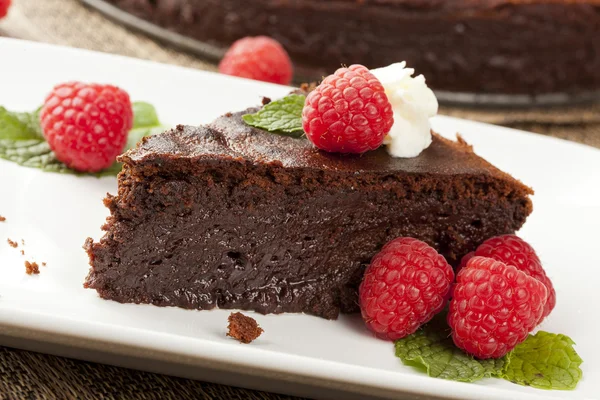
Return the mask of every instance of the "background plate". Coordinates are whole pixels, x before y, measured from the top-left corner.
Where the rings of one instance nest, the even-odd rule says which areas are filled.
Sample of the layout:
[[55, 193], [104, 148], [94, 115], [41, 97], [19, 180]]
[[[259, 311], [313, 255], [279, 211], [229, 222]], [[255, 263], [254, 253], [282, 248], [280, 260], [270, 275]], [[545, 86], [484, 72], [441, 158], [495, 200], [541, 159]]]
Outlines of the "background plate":
[[[372, 338], [357, 316], [344, 316], [335, 322], [297, 314], [255, 316], [266, 332], [253, 345], [241, 345], [225, 336], [228, 310], [196, 311], [140, 305], [124, 305], [99, 299], [95, 291], [81, 288], [88, 269], [87, 257], [81, 247], [87, 235], [99, 239], [101, 226], [107, 214], [101, 199], [116, 188], [116, 179], [71, 176], [46, 173], [0, 160], [0, 214], [8, 218], [0, 227], [0, 343], [231, 384], [276, 391], [336, 397], [333, 392], [342, 389], [364, 399], [361, 393], [418, 398], [423, 395], [460, 399], [582, 399], [596, 398], [600, 392], [599, 346], [600, 322], [595, 317], [600, 299], [600, 256], [597, 250], [600, 221], [600, 151], [585, 146], [513, 130], [439, 116], [434, 121], [434, 129], [451, 138], [459, 130], [480, 155], [535, 188], [535, 211], [520, 234], [537, 249], [557, 290], [558, 304], [541, 329], [567, 334], [577, 342], [577, 350], [584, 360], [584, 378], [575, 392], [545, 392], [494, 379], [468, 384], [431, 379], [404, 366], [394, 357], [392, 344]], [[124, 87], [134, 99], [154, 103], [164, 123], [200, 124], [223, 113], [260, 103], [260, 96], [278, 97], [287, 93], [289, 88], [111, 55], [1, 38], [2, 70], [0, 77], [0, 104], [14, 110], [31, 110], [39, 106], [53, 85], [70, 79], [110, 83]], [[48, 262], [39, 276], [26, 276], [23, 265], [24, 259]], [[6, 244], [6, 238], [25, 241], [25, 258]]]

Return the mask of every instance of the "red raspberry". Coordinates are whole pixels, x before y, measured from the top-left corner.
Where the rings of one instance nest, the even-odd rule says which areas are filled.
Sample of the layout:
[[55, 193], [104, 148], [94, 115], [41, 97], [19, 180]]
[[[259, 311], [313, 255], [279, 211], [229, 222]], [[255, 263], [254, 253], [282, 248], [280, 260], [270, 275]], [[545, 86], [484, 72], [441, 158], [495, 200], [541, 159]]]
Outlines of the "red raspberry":
[[293, 75], [293, 70], [291, 61], [287, 53], [280, 43], [270, 37], [262, 36], [256, 37], [247, 37], [240, 39], [233, 43], [219, 64], [219, 72], [224, 74], [247, 78], [262, 81], [286, 85], [290, 83]]
[[476, 249], [475, 256], [488, 257], [516, 267], [520, 270], [525, 272], [545, 285], [548, 290], [548, 295], [543, 314], [538, 323], [551, 313], [556, 303], [556, 295], [555, 290], [551, 281], [547, 276], [542, 266], [541, 262], [534, 249], [527, 243], [516, 235], [501, 235], [487, 240]]
[[452, 330], [453, 341], [460, 348], [481, 359], [502, 357], [525, 339], [534, 328], [543, 312], [547, 291], [546, 287], [539, 281], [514, 267], [489, 258], [473, 257], [459, 273], [450, 305], [448, 317], [448, 322]]
[[8, 10], [9, 10], [11, 4], [11, 0], [0, 0], [0, 19], [4, 17], [8, 14]]
[[447, 295], [454, 277], [453, 269], [440, 254], [426, 243], [413, 238], [403, 237], [393, 240], [384, 246], [380, 253], [375, 256], [366, 271], [359, 289], [359, 299], [362, 316], [368, 328], [374, 332], [380, 339], [396, 340], [415, 332], [423, 324], [427, 322], [447, 304]]
[[126, 144], [128, 133], [132, 126], [133, 118], [133, 113], [129, 95], [123, 90], [111, 85], [89, 84], [78, 82], [70, 82], [57, 85], [47, 97], [40, 113], [41, 126], [47, 141], [58, 159], [64, 163], [70, 168], [83, 172], [96, 172], [111, 166]]
[[349, 153], [363, 153], [370, 150], [374, 150], [381, 146], [385, 137], [389, 132], [394, 122], [392, 107], [379, 80], [365, 67], [361, 65], [353, 65], [348, 68], [340, 68], [334, 74], [329, 76], [307, 96], [303, 112], [303, 127], [307, 136], [317, 148], [330, 152]]
[[459, 265], [455, 271], [456, 274], [458, 274], [462, 268], [463, 268], [467, 265], [468, 261], [475, 256], [475, 252], [473, 251], [472, 251], [463, 256], [461, 260]]

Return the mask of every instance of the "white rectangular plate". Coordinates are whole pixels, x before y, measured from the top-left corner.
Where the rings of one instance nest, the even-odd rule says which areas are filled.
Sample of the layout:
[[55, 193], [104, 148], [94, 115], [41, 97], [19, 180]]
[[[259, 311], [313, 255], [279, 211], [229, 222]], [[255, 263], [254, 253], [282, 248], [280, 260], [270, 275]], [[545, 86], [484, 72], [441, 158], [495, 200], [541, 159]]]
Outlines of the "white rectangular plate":
[[[95, 291], [81, 287], [88, 270], [88, 259], [81, 247], [88, 235], [98, 240], [107, 211], [101, 202], [107, 192], [115, 192], [117, 179], [85, 177], [47, 173], [0, 160], [0, 214], [8, 218], [0, 227], [0, 332], [3, 343], [28, 347], [28, 340], [67, 345], [70, 350], [48, 345], [45, 351], [92, 359], [90, 349], [107, 356], [101, 359], [108, 363], [120, 353], [137, 356], [137, 368], [154, 369], [157, 361], [169, 362], [171, 373], [272, 390], [297, 392], [297, 384], [390, 396], [478, 399], [595, 398], [600, 392], [600, 345], [600, 321], [596, 318], [600, 295], [600, 256], [598, 251], [600, 218], [600, 151], [585, 146], [513, 130], [445, 117], [436, 117], [433, 128], [448, 137], [460, 131], [480, 155], [535, 188], [534, 211], [521, 233], [538, 251], [556, 287], [558, 302], [553, 314], [543, 323], [542, 329], [572, 336], [583, 359], [584, 378], [574, 392], [546, 392], [491, 378], [470, 385], [430, 378], [403, 365], [394, 355], [392, 344], [374, 338], [365, 330], [358, 316], [343, 316], [335, 322], [305, 315], [253, 315], [265, 329], [264, 335], [250, 345], [241, 345], [225, 336], [228, 310], [196, 311], [140, 305], [125, 305], [99, 299]], [[223, 76], [216, 74], [92, 52], [0, 38], [0, 104], [12, 110], [32, 110], [39, 106], [54, 84], [72, 80], [115, 84], [127, 90], [134, 99], [154, 103], [163, 122], [170, 124], [201, 124], [224, 113], [259, 104], [261, 96], [278, 97], [286, 94], [290, 88]], [[37, 277], [24, 274], [24, 259], [48, 262]], [[6, 239], [25, 240], [25, 258], [6, 244]], [[204, 374], [185, 372], [204, 367]], [[303, 394], [322, 395], [318, 388]], [[224, 372], [210, 373], [211, 368]]]

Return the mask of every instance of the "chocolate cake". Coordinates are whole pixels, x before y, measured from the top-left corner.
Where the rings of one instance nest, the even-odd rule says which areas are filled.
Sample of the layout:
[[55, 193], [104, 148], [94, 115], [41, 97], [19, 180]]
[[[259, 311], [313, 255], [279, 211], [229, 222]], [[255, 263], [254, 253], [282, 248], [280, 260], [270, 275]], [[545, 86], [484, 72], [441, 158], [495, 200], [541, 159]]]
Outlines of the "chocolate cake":
[[286, 1], [274, 0], [107, 0], [113, 4], [139, 17], [187, 36], [223, 47], [244, 36], [268, 35], [280, 41], [290, 54], [299, 68], [312, 71], [312, 76], [303, 77], [317, 79], [345, 64], [359, 63], [372, 68], [385, 66], [402, 59], [426, 77], [429, 85], [436, 90], [475, 93], [520, 94], [576, 93], [600, 90], [600, 0], [303, 0]]
[[199, 127], [179, 126], [160, 135], [145, 138], [139, 145], [119, 158], [125, 164], [118, 178], [118, 194], [104, 199], [111, 214], [103, 228], [107, 232], [98, 243], [88, 239], [85, 246], [90, 258], [91, 269], [84, 286], [97, 290], [101, 297], [118, 301], [202, 309], [214, 308], [254, 310], [263, 313], [302, 312], [333, 319], [341, 312], [357, 312], [357, 288], [364, 270], [376, 252], [388, 241], [399, 236], [410, 236], [426, 241], [455, 265], [462, 257], [489, 237], [518, 231], [532, 210], [529, 188], [476, 155], [464, 141], [454, 142], [435, 135], [432, 144], [418, 158], [391, 158], [383, 148], [360, 155], [344, 155], [321, 152], [305, 139], [271, 133], [245, 125], [240, 116], [257, 109], [250, 109], [243, 112], [222, 116], [211, 124]]

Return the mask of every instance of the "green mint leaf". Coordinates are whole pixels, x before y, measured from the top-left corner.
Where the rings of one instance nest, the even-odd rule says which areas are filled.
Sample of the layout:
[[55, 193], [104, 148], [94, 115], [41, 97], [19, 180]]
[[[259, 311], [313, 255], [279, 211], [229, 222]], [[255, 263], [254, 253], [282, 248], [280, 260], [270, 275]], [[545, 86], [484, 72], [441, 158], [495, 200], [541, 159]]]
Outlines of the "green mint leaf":
[[445, 313], [441, 313], [413, 334], [395, 342], [396, 356], [400, 358], [405, 365], [414, 366], [423, 370], [430, 376], [450, 380], [465, 382], [473, 382], [485, 377], [500, 376], [505, 365], [507, 359], [476, 360], [455, 346], [450, 335], [450, 330], [445, 321]]
[[521, 385], [542, 389], [567, 390], [573, 390], [582, 377], [582, 372], [580, 368], [582, 360], [573, 348], [574, 343], [568, 336], [540, 331], [536, 335], [531, 335], [522, 343], [517, 346], [508, 356], [508, 363], [504, 369], [502, 378]]
[[302, 110], [304, 106], [305, 99], [305, 95], [292, 94], [280, 99], [269, 103], [262, 108], [257, 113], [243, 115], [243, 119], [248, 125], [276, 133], [292, 133], [303, 134], [302, 121]]
[[21, 113], [11, 112], [0, 106], [0, 138], [10, 140], [21, 140], [44, 139], [38, 121], [38, 115], [39, 109], [31, 113]]
[[122, 151], [124, 152], [133, 148], [136, 147], [137, 144], [143, 137], [150, 136], [161, 133], [170, 128], [164, 125], [159, 125], [155, 126], [135, 128], [130, 131], [128, 136], [128, 140], [125, 149]]
[[56, 159], [47, 142], [41, 139], [18, 140], [4, 139], [0, 139], [0, 158], [8, 160], [27, 167], [38, 168], [45, 171], [61, 173], [76, 173], [61, 162]]
[[[56, 158], [43, 136], [39, 121], [39, 109], [29, 113], [11, 112], [0, 106], [0, 157], [23, 166], [41, 169], [45, 171], [81, 175], [81, 173], [70, 169]], [[129, 133], [127, 145], [124, 151], [134, 147], [142, 137], [163, 132], [167, 128], [160, 124], [154, 107], [147, 103], [135, 101], [132, 105], [134, 112], [134, 128]], [[100, 176], [117, 175], [121, 169], [121, 164], [115, 162], [112, 166], [93, 175]]]
[[132, 105], [134, 117], [133, 122], [133, 129], [148, 127], [155, 127], [160, 125], [157, 113], [154, 106], [148, 103], [144, 102], [133, 102]]

